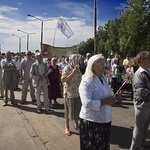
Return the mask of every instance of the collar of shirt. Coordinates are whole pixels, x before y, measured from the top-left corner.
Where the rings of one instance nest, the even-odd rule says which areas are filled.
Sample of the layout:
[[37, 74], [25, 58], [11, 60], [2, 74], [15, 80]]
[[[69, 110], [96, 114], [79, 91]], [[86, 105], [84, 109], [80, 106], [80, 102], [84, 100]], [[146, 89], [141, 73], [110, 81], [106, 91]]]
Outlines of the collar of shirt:
[[42, 60], [41, 62], [36, 61], [37, 64], [40, 65], [38, 64], [43, 64]]
[[140, 72], [144, 72], [144, 71], [148, 73], [150, 76], [150, 68], [148, 68], [148, 71], [141, 67], [139, 67], [140, 71]]

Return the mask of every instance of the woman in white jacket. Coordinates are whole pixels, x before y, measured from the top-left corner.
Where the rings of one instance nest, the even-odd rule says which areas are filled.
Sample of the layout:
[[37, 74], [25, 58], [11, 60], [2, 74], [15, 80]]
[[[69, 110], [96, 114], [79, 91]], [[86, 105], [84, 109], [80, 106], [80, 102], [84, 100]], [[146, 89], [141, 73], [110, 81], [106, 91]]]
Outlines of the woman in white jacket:
[[86, 150], [84, 149], [91, 150], [89, 149], [96, 150], [109, 150], [110, 148], [110, 143], [111, 123], [112, 118], [111, 115], [111, 105], [115, 104], [115, 99], [113, 98], [111, 89], [109, 87], [107, 82], [104, 77], [104, 72], [105, 68], [104, 63], [105, 65], [105, 58], [102, 56], [98, 54], [93, 56], [89, 59], [85, 74], [83, 75], [82, 80], [79, 87], [79, 92], [82, 104], [81, 110], [80, 113], [80, 146], [81, 150]]

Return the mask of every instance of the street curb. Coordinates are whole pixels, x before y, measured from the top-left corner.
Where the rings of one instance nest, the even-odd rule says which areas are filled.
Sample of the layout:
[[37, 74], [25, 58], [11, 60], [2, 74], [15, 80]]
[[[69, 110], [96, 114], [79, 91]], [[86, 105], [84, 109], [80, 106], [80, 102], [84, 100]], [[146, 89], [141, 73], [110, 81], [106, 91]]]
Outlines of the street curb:
[[41, 140], [40, 138], [34, 129], [28, 121], [28, 120], [22, 111], [18, 108], [16, 108], [16, 112], [18, 113], [21, 118], [23, 123], [25, 126], [29, 134], [33, 139], [35, 143], [39, 149], [40, 150], [48, 150], [44, 144]]

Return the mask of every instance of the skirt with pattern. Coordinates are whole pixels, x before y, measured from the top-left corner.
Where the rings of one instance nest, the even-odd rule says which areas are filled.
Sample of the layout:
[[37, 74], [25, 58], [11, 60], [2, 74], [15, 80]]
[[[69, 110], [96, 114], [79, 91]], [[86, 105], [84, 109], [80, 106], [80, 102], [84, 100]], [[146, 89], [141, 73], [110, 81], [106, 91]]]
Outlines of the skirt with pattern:
[[80, 118], [80, 150], [110, 150], [110, 142], [111, 126], [111, 122], [107, 123], [98, 123], [85, 120]]

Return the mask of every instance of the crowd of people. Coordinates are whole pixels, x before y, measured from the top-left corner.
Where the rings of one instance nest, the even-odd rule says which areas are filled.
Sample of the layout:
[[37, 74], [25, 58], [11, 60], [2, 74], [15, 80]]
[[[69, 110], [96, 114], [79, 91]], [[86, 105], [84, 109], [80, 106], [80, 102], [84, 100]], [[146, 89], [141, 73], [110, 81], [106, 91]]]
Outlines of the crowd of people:
[[[127, 54], [125, 60], [117, 52], [112, 59], [109, 55], [106, 60], [103, 54], [92, 55], [88, 52], [85, 57], [78, 54], [71, 54], [70, 56], [59, 59], [55, 55], [51, 58], [43, 58], [41, 51], [36, 51], [34, 54], [30, 51], [26, 51], [26, 55], [21, 59], [17, 56], [12, 56], [12, 52], [8, 51], [5, 54], [5, 58], [1, 58], [0, 83], [0, 90], [1, 98], [3, 98], [3, 106], [7, 106], [8, 102], [8, 90], [10, 90], [10, 100], [12, 105], [17, 105], [15, 98], [14, 90], [18, 88], [19, 81], [22, 82], [21, 95], [21, 105], [25, 104], [27, 99], [28, 86], [30, 86], [30, 93], [31, 101], [37, 104], [37, 113], [40, 113], [44, 107], [45, 112], [51, 114], [53, 105], [59, 105], [56, 98], [64, 98], [65, 126], [64, 133], [69, 136], [71, 135], [70, 126], [69, 122], [74, 120], [74, 128], [80, 132], [80, 144], [81, 150], [110, 150], [111, 124], [112, 119], [111, 114], [111, 106], [117, 103], [117, 104], [122, 105], [122, 95], [124, 91], [130, 89], [133, 100], [135, 112], [135, 123], [130, 150], [136, 150], [146, 145], [146, 135], [150, 120], [150, 53], [147, 51], [142, 51], [138, 53], [134, 59], [131, 59], [130, 55]], [[43, 106], [41, 102], [41, 91], [43, 94]]]

